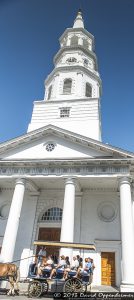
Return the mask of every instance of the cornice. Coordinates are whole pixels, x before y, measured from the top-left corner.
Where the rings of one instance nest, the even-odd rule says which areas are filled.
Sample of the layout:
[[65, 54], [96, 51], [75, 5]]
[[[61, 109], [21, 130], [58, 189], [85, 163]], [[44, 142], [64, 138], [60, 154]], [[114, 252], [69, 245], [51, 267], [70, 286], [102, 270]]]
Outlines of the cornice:
[[94, 73], [90, 70], [86, 68], [83, 66], [72, 66], [68, 65], [70, 66], [63, 66], [55, 67], [55, 68], [47, 77], [45, 81], [44, 80], [45, 85], [49, 83], [52, 77], [58, 72], [64, 71], [68, 72], [72, 70], [73, 71], [77, 71], [77, 72], [81, 71], [85, 73], [91, 77], [92, 78], [98, 81], [101, 87], [102, 83], [102, 82], [99, 75]]
[[49, 100], [43, 101], [45, 100], [36, 100], [34, 101], [35, 105], [36, 103], [40, 105], [45, 105], [43, 104], [47, 105], [52, 104], [50, 105], [54, 104], [55, 106], [55, 103], [58, 104], [66, 102], [64, 103], [70, 103], [71, 105], [71, 102], [90, 102], [99, 101], [99, 98], [92, 98], [94, 97], [88, 98], [89, 97], [85, 98], [83, 97], [81, 98], [69, 99], [65, 100], [67, 99], [62, 100], [55, 98]]
[[62, 165], [62, 164], [66, 166], [74, 164], [75, 165], [88, 165], [86, 164], [95, 165], [103, 165], [101, 166], [110, 165], [114, 165], [119, 166], [117, 165], [126, 166], [130, 166], [132, 162], [133, 163], [134, 163], [134, 159], [120, 158], [110, 158], [104, 157], [106, 158], [99, 158], [95, 157], [93, 158], [79, 158], [73, 159], [75, 158], [69, 159], [64, 158], [58, 159], [55, 158], [51, 159], [8, 159], [0, 160], [0, 164], [1, 166], [8, 165], [12, 164], [12, 165], [16, 164], [21, 165], [29, 164], [29, 165], [33, 164], [33, 165], [37, 164], [38, 165], [42, 164], [47, 165], [47, 164], [54, 165]]

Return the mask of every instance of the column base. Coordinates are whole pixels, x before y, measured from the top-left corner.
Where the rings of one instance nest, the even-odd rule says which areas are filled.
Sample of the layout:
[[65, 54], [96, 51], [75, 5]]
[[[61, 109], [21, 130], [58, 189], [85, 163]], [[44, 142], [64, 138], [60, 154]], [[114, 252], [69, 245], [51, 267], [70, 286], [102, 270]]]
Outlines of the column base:
[[123, 293], [128, 292], [134, 292], [134, 284], [123, 284], [123, 282], [120, 286], [120, 292], [125, 292]]

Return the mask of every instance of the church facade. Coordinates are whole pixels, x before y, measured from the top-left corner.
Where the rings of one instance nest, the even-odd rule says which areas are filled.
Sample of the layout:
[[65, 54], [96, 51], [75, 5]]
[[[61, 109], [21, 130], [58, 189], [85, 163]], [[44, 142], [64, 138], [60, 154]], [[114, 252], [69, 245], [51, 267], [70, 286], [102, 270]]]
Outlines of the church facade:
[[[35, 252], [33, 245], [34, 240], [42, 239], [46, 240], [92, 244], [96, 247], [96, 251], [88, 251], [84, 253], [84, 257], [91, 256], [94, 260], [95, 266], [93, 284], [98, 285], [113, 285], [119, 287], [121, 291], [134, 291], [134, 261], [133, 257], [134, 249], [134, 213], [133, 194], [134, 188], [133, 184], [134, 172], [134, 153], [129, 152], [103, 143], [101, 139], [101, 80], [98, 70], [97, 59], [94, 49], [94, 36], [84, 28], [84, 23], [81, 12], [79, 11], [72, 28], [67, 28], [60, 39], [60, 48], [54, 59], [54, 69], [45, 81], [45, 100], [35, 101], [31, 120], [26, 134], [1, 144], [0, 149], [0, 238], [1, 256], [4, 262], [8, 262], [29, 257]], [[30, 259], [20, 261], [21, 278], [26, 278]]]

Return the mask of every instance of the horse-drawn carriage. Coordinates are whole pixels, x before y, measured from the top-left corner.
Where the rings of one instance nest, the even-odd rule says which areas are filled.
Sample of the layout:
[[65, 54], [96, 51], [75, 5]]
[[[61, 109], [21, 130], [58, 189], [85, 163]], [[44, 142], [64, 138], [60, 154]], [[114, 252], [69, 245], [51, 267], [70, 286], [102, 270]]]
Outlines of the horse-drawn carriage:
[[[88, 284], [91, 288], [91, 278], [90, 274], [83, 274], [80, 279], [76, 275], [76, 271], [70, 270], [67, 275], [66, 279], [63, 277], [64, 271], [60, 270], [59, 272], [56, 272], [55, 276], [50, 280], [50, 270], [44, 270], [41, 276], [37, 276], [36, 263], [31, 263], [29, 267], [29, 271], [28, 276], [25, 280], [28, 284], [28, 297], [39, 297], [44, 294], [46, 294], [50, 291], [50, 287], [55, 286], [55, 290], [52, 291], [55, 292], [60, 283], [61, 284], [63, 292], [69, 293], [76, 292], [86, 292]], [[9, 281], [10, 285], [10, 289], [8, 293], [10, 295], [15, 295], [15, 283], [17, 286], [18, 291], [19, 273], [19, 269], [15, 263], [0, 263], [0, 283], [4, 281]], [[84, 256], [84, 250], [95, 250], [95, 246], [93, 244], [87, 245], [89, 244], [70, 243], [60, 242], [39, 241], [35, 241], [33, 245], [39, 246], [43, 246], [51, 248], [52, 247], [60, 249], [61, 248], [80, 249], [78, 250], [83, 251]], [[28, 260], [29, 258], [23, 258]]]
[[[45, 270], [43, 271], [41, 276], [37, 277], [35, 269], [35, 263], [31, 263], [29, 270], [29, 274], [28, 277], [30, 281], [28, 288], [28, 296], [31, 297], [39, 297], [44, 294], [46, 294], [50, 289], [50, 285], [52, 288], [52, 284], [54, 284], [56, 289], [61, 282], [62, 290], [62, 291], [67, 293], [80, 292], [85, 292], [87, 289], [88, 284], [91, 288], [91, 284], [92, 278], [90, 273], [84, 273], [79, 279], [76, 275], [76, 271], [74, 271], [70, 270], [66, 279], [64, 279], [64, 271], [60, 270], [60, 272], [56, 272], [55, 276], [51, 279], [50, 278], [50, 270]], [[65, 248], [78, 249], [84, 253], [84, 250], [95, 250], [95, 246], [92, 244], [89, 245], [87, 244], [70, 243], [58, 242], [36, 241], [35, 240], [34, 245], [39, 246]]]

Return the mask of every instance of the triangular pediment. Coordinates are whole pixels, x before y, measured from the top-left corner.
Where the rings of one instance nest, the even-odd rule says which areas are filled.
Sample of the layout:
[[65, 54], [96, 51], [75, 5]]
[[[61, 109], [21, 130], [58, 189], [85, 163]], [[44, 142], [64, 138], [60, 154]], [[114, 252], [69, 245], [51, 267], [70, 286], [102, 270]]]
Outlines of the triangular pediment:
[[[86, 137], [60, 128], [52, 125], [50, 125], [37, 129], [17, 138], [11, 140], [4, 143], [0, 144], [0, 160], [11, 160], [48, 159], [76, 159], [89, 158], [94, 159], [100, 158], [104, 159], [117, 158], [134, 158], [134, 153], [133, 153], [116, 148], [95, 140]], [[54, 145], [52, 150], [50, 144]]]

